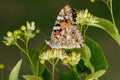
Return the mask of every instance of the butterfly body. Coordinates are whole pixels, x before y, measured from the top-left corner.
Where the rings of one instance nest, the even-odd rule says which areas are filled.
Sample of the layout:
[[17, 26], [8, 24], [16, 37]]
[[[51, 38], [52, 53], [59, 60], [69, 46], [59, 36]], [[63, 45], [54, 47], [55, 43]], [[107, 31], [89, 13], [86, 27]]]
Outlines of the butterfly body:
[[82, 35], [79, 30], [76, 24], [75, 25], [76, 17], [76, 11], [74, 9], [70, 8], [71, 7], [67, 5], [67, 6], [64, 7], [60, 12], [58, 16], [54, 26], [53, 29], [51, 36], [51, 39], [50, 40], [46, 40], [46, 43], [52, 48], [58, 48], [56, 49], [60, 48], [58, 49], [62, 48], [66, 49], [79, 48], [83, 47], [83, 40]]

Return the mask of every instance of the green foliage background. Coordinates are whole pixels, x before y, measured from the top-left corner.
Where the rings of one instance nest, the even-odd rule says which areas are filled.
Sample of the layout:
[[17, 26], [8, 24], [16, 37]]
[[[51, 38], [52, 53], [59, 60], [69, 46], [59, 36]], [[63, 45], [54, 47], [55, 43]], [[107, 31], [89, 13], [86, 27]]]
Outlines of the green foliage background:
[[[20, 24], [25, 24], [26, 21], [35, 21], [36, 25], [36, 26], [40, 27], [41, 31], [40, 35], [36, 36], [38, 37], [34, 39], [30, 42], [32, 42], [29, 46], [32, 48], [30, 49], [35, 49], [39, 44], [40, 42], [49, 36], [50, 36], [51, 32], [53, 26], [57, 16], [60, 10], [67, 4], [69, 4], [71, 7], [76, 9], [79, 10], [88, 8], [89, 12], [91, 12], [93, 15], [111, 20], [110, 14], [105, 4], [100, 0], [94, 3], [90, 3], [89, 0], [40, 0], [0, 0], [0, 41], [2, 41], [2, 39], [4, 35], [7, 31], [19, 28], [22, 25]], [[100, 80], [119, 80], [120, 78], [119, 74], [120, 70], [119, 68], [120, 66], [119, 62], [120, 60], [120, 48], [118, 44], [104, 31], [94, 27], [91, 27], [88, 31], [87, 35], [89, 36], [100, 44], [105, 54], [104, 54], [107, 59], [109, 66], [107, 73], [100, 78]], [[1, 42], [0, 43], [0, 63], [4, 63], [5, 64], [4, 75], [4, 80], [7, 80], [8, 74], [10, 70], [8, 69], [10, 68], [12, 69], [13, 67], [21, 57], [17, 48], [13, 46], [9, 47], [7, 47]], [[120, 6], [118, 0], [113, 0], [113, 6], [114, 14], [117, 26], [118, 26], [118, 30], [120, 31]], [[28, 73], [29, 71], [28, 67], [27, 67], [25, 62], [23, 62], [23, 67], [22, 65], [21, 73], [24, 74]]]

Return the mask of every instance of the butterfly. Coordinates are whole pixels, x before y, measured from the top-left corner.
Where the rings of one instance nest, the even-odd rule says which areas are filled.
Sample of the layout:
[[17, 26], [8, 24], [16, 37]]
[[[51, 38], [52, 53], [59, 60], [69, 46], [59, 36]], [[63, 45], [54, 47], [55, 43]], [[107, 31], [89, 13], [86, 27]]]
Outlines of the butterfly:
[[51, 48], [62, 49], [62, 48], [65, 49], [81, 48], [82, 48], [84, 44], [83, 45], [84, 41], [82, 35], [79, 30], [77, 25], [76, 24], [77, 11], [74, 9], [73, 9], [68, 5], [65, 6], [65, 7], [60, 10], [62, 11], [60, 11], [58, 16], [57, 17], [56, 22], [55, 20], [55, 25], [53, 26], [52, 35], [51, 33], [51, 38], [44, 41], [46, 41], [46, 42]]

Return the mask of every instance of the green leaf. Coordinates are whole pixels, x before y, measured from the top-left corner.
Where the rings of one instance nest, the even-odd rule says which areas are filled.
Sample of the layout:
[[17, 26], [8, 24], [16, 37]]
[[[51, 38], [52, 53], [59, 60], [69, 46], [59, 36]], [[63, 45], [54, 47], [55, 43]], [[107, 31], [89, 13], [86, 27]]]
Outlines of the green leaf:
[[40, 77], [33, 75], [23, 75], [23, 78], [26, 80], [44, 80], [42, 79], [44, 78]]
[[22, 50], [18, 50], [20, 51], [20, 54], [24, 60], [25, 60], [29, 67], [30, 65], [31, 67], [31, 64], [28, 57], [26, 53], [25, 54]]
[[32, 71], [34, 75], [41, 76], [44, 71], [44, 65], [39, 62], [39, 54], [43, 51], [46, 46], [45, 40], [44, 42], [42, 42], [34, 52], [32, 51], [28, 53], [30, 53], [30, 57], [32, 61], [33, 65], [30, 64], [31, 68], [31, 72]]
[[89, 48], [91, 52], [91, 59], [90, 60], [92, 64], [94, 67], [95, 71], [102, 70], [107, 70], [108, 69], [108, 65], [104, 55], [102, 49], [96, 42], [91, 39], [87, 37], [86, 39], [85, 37], [85, 42], [86, 44]]
[[91, 80], [96, 79], [103, 75], [106, 71], [107, 70], [100, 70], [87, 76], [84, 80]]
[[59, 72], [59, 76], [58, 80], [82, 80], [78, 74], [74, 71], [72, 71], [65, 73], [66, 72], [62, 73], [64, 72]]
[[81, 59], [77, 65], [76, 64], [77, 71], [81, 76], [82, 74], [88, 72], [86, 73], [91, 73], [91, 70], [87, 67], [86, 67], [84, 63], [86, 63]]
[[87, 80], [92, 79], [90, 80], [94, 79], [97, 79], [98, 78], [105, 73], [108, 68], [108, 64], [107, 63], [101, 47], [94, 41], [91, 39], [87, 37], [85, 39], [85, 44], [83, 48], [81, 50], [80, 48], [81, 58], [82, 58], [77, 66], [77, 72], [78, 70], [80, 74], [84, 73], [83, 74], [87, 72], [86, 76], [85, 74], [84, 77], [85, 75], [85, 80]]
[[[39, 60], [39, 54], [43, 51], [46, 46], [46, 44], [44, 40], [38, 47], [35, 51], [31, 57], [32, 57], [34, 63], [38, 62]], [[37, 60], [36, 61], [36, 59], [37, 59]]]
[[94, 72], [94, 68], [90, 61], [91, 57], [91, 52], [88, 46], [87, 45], [83, 45], [85, 46], [81, 49], [81, 57], [84, 62], [85, 66], [89, 68], [90, 69], [93, 74]]
[[10, 73], [9, 76], [9, 80], [18, 80], [18, 77], [21, 66], [22, 62], [22, 59], [19, 61], [18, 62], [14, 67]]
[[120, 36], [117, 28], [113, 23], [108, 20], [101, 18], [96, 19], [99, 21], [98, 23], [90, 25], [93, 26], [94, 26], [102, 29], [106, 31], [120, 46]]
[[34, 68], [33, 69], [36, 74], [37, 75], [41, 76], [44, 71], [44, 65], [39, 62], [39, 54], [43, 51], [46, 46], [46, 44], [44, 40], [38, 47], [35, 51], [31, 56], [33, 64], [34, 64]]

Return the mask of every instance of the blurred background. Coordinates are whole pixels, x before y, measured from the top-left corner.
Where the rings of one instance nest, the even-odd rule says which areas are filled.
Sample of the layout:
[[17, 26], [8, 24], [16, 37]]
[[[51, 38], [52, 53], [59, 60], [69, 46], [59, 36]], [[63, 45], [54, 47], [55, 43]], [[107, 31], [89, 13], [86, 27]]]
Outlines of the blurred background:
[[[96, 0], [98, 1], [94, 3], [90, 3], [89, 0], [0, 0], [0, 63], [2, 63], [5, 65], [4, 72], [4, 80], [6, 80], [8, 79], [8, 75], [10, 71], [10, 70], [17, 62], [17, 61], [21, 59], [21, 57], [18, 48], [17, 48], [14, 46], [6, 47], [2, 42], [3, 36], [5, 36], [7, 31], [12, 31], [15, 29], [19, 29], [21, 25], [26, 25], [26, 21], [35, 21], [36, 25], [36, 26], [40, 27], [41, 31], [41, 32], [36, 38], [32, 39], [30, 44], [30, 48], [34, 50], [41, 42], [43, 40], [47, 38], [50, 36], [54, 23], [59, 12], [65, 5], [69, 4], [71, 7], [76, 9], [77, 10], [88, 9], [90, 13], [91, 13], [96, 16], [99, 17], [105, 18], [111, 20], [110, 14], [108, 9], [106, 5], [101, 1], [103, 0]], [[104, 53], [105, 56], [109, 65], [109, 69], [108, 70], [100, 79], [101, 80], [120, 80], [120, 62], [119, 64], [120, 58], [120, 47], [106, 32], [102, 30], [97, 28], [92, 27], [88, 29], [87, 35], [99, 43], [103, 49]], [[117, 1], [119, 0], [113, 0], [113, 6], [114, 14], [116, 22], [119, 31], [120, 33], [120, 3]], [[30, 73], [28, 68], [25, 62], [24, 61], [22, 67], [21, 71], [21, 75]]]

